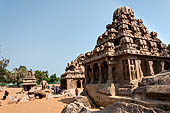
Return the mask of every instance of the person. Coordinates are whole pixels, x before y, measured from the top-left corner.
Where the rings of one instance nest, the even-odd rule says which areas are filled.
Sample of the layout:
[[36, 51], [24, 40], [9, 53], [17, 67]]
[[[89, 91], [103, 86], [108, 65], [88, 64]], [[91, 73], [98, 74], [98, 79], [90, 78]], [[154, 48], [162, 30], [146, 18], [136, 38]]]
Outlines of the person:
[[54, 86], [54, 94], [56, 94], [56, 86]]
[[51, 90], [52, 88], [53, 92], [55, 92], [54, 89], [54, 85], [52, 85]]
[[58, 94], [58, 86], [56, 86], [56, 94]]
[[5, 89], [4, 95], [2, 99], [3, 100], [7, 99], [6, 98], [9, 94], [10, 93], [6, 90]]
[[75, 91], [76, 95], [77, 97], [78, 95], [78, 91], [77, 87]]
[[58, 94], [62, 93], [61, 92], [61, 87], [59, 85], [58, 90]]

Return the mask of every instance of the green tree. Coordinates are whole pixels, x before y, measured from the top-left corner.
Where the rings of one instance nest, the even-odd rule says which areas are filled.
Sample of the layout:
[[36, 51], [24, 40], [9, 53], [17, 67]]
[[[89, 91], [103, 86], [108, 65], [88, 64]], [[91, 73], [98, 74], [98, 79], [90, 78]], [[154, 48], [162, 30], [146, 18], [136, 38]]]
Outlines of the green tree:
[[7, 76], [9, 75], [9, 71], [6, 69], [9, 63], [9, 59], [5, 58], [2, 58], [2, 60], [0, 60], [0, 83], [6, 83]]
[[13, 74], [11, 73], [13, 72], [8, 71], [5, 77], [5, 83], [15, 83]]
[[18, 84], [16, 85], [19, 86], [19, 82], [20, 84], [23, 80], [23, 79], [26, 75], [28, 71], [27, 70], [26, 66], [21, 66], [18, 68], [14, 68], [14, 75], [13, 73], [14, 78], [14, 82]]
[[42, 80], [46, 80], [48, 83], [50, 80], [48, 77], [48, 71], [35, 70], [37, 71], [35, 71], [35, 75], [38, 85]]
[[50, 77], [50, 82], [57, 82], [57, 79], [56, 74], [52, 74]]
[[57, 79], [56, 82], [59, 83], [60, 83], [60, 77], [55, 78]]

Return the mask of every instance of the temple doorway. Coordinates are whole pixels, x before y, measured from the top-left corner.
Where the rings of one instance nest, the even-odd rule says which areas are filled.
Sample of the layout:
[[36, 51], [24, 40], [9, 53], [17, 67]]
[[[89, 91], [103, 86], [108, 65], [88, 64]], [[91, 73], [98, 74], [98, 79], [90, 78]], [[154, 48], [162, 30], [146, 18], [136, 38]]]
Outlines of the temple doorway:
[[80, 80], [77, 80], [77, 88], [81, 88], [81, 84]]

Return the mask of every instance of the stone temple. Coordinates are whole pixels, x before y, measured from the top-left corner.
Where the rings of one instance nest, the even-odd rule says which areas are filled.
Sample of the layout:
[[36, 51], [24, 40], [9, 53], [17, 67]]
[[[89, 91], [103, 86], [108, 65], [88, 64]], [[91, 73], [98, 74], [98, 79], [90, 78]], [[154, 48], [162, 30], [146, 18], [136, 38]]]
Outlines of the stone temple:
[[[83, 63], [85, 67], [85, 89], [96, 104], [100, 106], [101, 105], [107, 106], [111, 101], [111, 99], [113, 103], [119, 96], [126, 96], [124, 97], [132, 96], [134, 91], [138, 86], [143, 77], [153, 76], [170, 68], [170, 49], [164, 44], [161, 41], [158, 37], [156, 32], [149, 32], [143, 23], [143, 19], [135, 19], [134, 14], [131, 8], [124, 6], [114, 11], [112, 23], [106, 26], [106, 30], [103, 34], [98, 37], [97, 43], [94, 50], [90, 51], [85, 54], [85, 59]], [[113, 101], [111, 97], [114, 97]], [[105, 95], [107, 96], [100, 96]]]
[[82, 64], [83, 60], [84, 62], [85, 56], [82, 54], [80, 54], [76, 59], [71, 62], [67, 64], [67, 66], [65, 70], [66, 72], [61, 75], [60, 86], [64, 89], [68, 89], [66, 90], [78, 88], [83, 88], [84, 78], [85, 80], [85, 75], [84, 71], [85, 73], [84, 69], [85, 70], [83, 65]]
[[33, 74], [32, 70], [31, 70], [27, 72], [27, 74], [23, 80], [22, 86], [24, 90], [25, 91], [29, 91], [31, 88], [36, 86], [36, 79], [34, 73]]

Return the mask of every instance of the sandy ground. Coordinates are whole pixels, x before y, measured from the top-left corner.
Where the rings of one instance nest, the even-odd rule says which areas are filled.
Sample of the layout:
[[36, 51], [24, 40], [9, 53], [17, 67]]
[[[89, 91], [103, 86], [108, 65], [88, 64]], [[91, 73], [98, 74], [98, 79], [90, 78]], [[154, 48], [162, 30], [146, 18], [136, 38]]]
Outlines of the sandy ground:
[[[66, 98], [64, 99], [58, 98], [53, 98], [49, 99], [38, 99], [31, 101], [23, 103], [13, 104], [8, 104], [8, 100], [0, 100], [0, 101], [2, 105], [1, 107], [0, 105], [0, 113], [61, 113], [61, 112], [65, 105], [69, 104], [74, 99], [70, 98]], [[7, 88], [8, 93], [9, 91], [9, 96], [14, 97], [15, 97], [16, 92], [20, 91], [22, 89], [18, 88]], [[2, 97], [4, 93], [5, 92], [0, 92], [0, 96], [2, 99]]]

